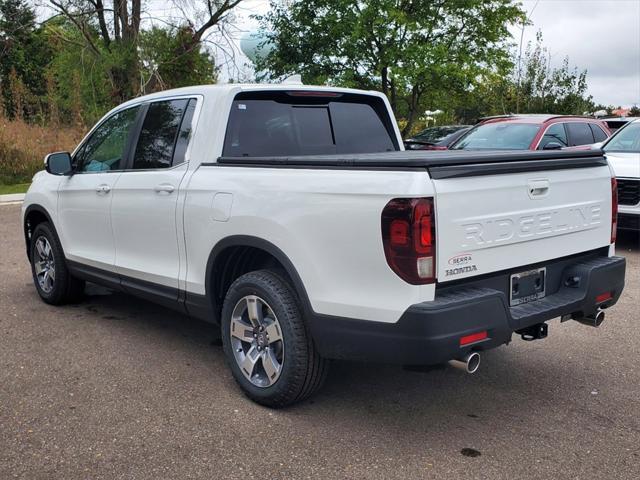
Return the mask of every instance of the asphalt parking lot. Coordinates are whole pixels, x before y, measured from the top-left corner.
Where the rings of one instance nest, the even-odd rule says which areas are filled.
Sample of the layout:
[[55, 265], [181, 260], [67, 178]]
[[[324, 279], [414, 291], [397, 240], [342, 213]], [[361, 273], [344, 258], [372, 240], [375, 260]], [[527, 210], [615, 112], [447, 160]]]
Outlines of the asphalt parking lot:
[[328, 478], [380, 479], [465, 478], [510, 479], [518, 478], [637, 479], [640, 474], [640, 249], [636, 236], [622, 235], [617, 251], [628, 259], [627, 286], [620, 303], [608, 312], [604, 325], [597, 330], [571, 322], [551, 322], [548, 339], [529, 343], [516, 339], [508, 346], [485, 353], [479, 373], [470, 376], [446, 367], [418, 373], [390, 366], [335, 363], [325, 388], [310, 401], [286, 410], [272, 411], [251, 403], [240, 392], [226, 368], [221, 348], [212, 344], [212, 327], [130, 297], [93, 287], [80, 305], [53, 308], [40, 301], [32, 284], [19, 226], [18, 205], [0, 207], [0, 479], [139, 479], [246, 478], [269, 479]]

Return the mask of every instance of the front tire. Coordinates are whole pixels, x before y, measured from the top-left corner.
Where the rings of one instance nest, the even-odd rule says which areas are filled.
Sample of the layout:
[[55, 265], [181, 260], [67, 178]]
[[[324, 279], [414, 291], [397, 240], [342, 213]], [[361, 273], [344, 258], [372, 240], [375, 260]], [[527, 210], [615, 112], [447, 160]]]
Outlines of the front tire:
[[61, 244], [49, 223], [44, 222], [37, 225], [31, 236], [30, 255], [32, 274], [36, 290], [44, 302], [54, 305], [61, 305], [79, 300], [84, 292], [85, 282], [74, 277], [69, 273]]
[[273, 408], [281, 408], [303, 400], [320, 388], [327, 374], [328, 362], [318, 354], [302, 316], [298, 300], [290, 284], [281, 276], [271, 270], [261, 270], [248, 273], [238, 278], [230, 287], [225, 298], [222, 314], [222, 335], [224, 351], [234, 378], [247, 396], [258, 403]]

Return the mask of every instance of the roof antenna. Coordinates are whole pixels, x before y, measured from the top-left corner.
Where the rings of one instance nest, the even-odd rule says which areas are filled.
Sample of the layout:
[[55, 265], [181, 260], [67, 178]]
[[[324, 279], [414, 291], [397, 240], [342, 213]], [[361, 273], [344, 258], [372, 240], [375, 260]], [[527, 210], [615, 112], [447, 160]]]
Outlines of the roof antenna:
[[300, 74], [295, 74], [285, 78], [282, 82], [284, 84], [299, 85], [303, 85], [302, 79]]

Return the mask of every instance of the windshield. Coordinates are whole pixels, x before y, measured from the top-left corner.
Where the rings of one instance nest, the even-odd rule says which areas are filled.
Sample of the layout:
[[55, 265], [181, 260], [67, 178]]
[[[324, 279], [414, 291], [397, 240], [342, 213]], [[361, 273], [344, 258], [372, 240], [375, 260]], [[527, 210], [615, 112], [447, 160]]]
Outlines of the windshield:
[[640, 153], [640, 122], [634, 122], [619, 130], [603, 148], [604, 152], [625, 152]]
[[472, 129], [451, 148], [456, 149], [493, 149], [516, 150], [525, 150], [529, 148], [536, 134], [540, 128], [540, 125], [502, 122], [484, 124]]
[[455, 133], [464, 128], [469, 128], [466, 126], [444, 126], [440, 127], [434, 127], [428, 128], [420, 132], [408, 140], [413, 141], [425, 143], [434, 144], [445, 140], [451, 135]]

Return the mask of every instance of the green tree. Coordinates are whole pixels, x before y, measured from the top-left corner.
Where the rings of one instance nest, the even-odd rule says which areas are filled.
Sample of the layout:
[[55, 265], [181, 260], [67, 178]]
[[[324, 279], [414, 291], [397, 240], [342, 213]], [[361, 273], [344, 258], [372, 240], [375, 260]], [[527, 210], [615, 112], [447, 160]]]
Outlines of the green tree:
[[[551, 67], [551, 59], [548, 49], [544, 46], [542, 35], [539, 31], [535, 42], [528, 45], [522, 61], [523, 66], [520, 76], [514, 71], [514, 81], [516, 88], [516, 104], [513, 112], [520, 113], [582, 114], [589, 111], [593, 111], [595, 106], [591, 96], [587, 94], [587, 70], [579, 71], [577, 67], [570, 67], [569, 58], [565, 57], [560, 67]], [[517, 77], [521, 77], [518, 85], [517, 81]]]
[[[74, 27], [77, 34], [72, 42], [83, 47], [87, 54], [94, 57], [94, 63], [101, 66], [103, 74], [107, 77], [109, 92], [114, 104], [120, 103], [137, 95], [145, 92], [146, 81], [143, 60], [154, 61], [148, 53], [146, 60], [140, 57], [140, 40], [145, 37], [142, 22], [143, 0], [114, 0], [109, 3], [102, 0], [48, 0], [55, 10]], [[228, 20], [228, 14], [243, 0], [197, 0], [192, 2], [177, 2], [185, 7], [193, 8], [197, 5], [203, 6], [198, 11], [197, 19], [201, 22], [196, 26], [192, 26], [188, 18], [183, 19], [189, 24], [189, 28], [180, 28], [175, 36], [182, 51], [199, 51], [204, 36], [211, 29], [222, 24]], [[199, 56], [195, 55], [189, 58], [194, 60]], [[157, 34], [155, 40], [159, 41]]]
[[57, 17], [45, 23], [45, 30], [52, 53], [47, 69], [47, 74], [50, 80], [50, 87], [47, 93], [47, 98], [50, 104], [55, 106], [63, 123], [82, 125], [92, 124], [121, 99], [114, 90], [112, 80], [108, 73], [112, 66], [120, 61], [120, 51], [115, 49], [111, 52], [102, 52], [100, 56], [92, 54], [84, 43], [82, 35], [73, 24], [63, 17]]
[[266, 72], [264, 77], [275, 78], [299, 72], [307, 82], [378, 89], [387, 95], [397, 116], [406, 118], [403, 133], [409, 132], [422, 111], [438, 98], [446, 98], [453, 93], [468, 91], [482, 75], [509, 62], [508, 53], [509, 24], [521, 21], [523, 14], [520, 5], [511, 0], [423, 0], [408, 2], [401, 0], [372, 0], [353, 2], [345, 0], [299, 0], [287, 7], [273, 1], [271, 13], [261, 18], [263, 27], [274, 48], [257, 62], [257, 69]]
[[141, 32], [140, 45], [140, 57], [143, 71], [144, 91], [148, 92], [197, 84], [215, 83], [216, 78], [214, 68], [215, 63], [211, 55], [198, 44], [192, 42], [194, 31], [187, 25], [177, 28], [154, 28]]
[[34, 9], [24, 0], [0, 0], [0, 88], [4, 110], [9, 117], [20, 116], [28, 116], [40, 113], [42, 105], [38, 102], [38, 97], [45, 94], [46, 88], [45, 68], [50, 56], [50, 50], [42, 31], [37, 25]]

